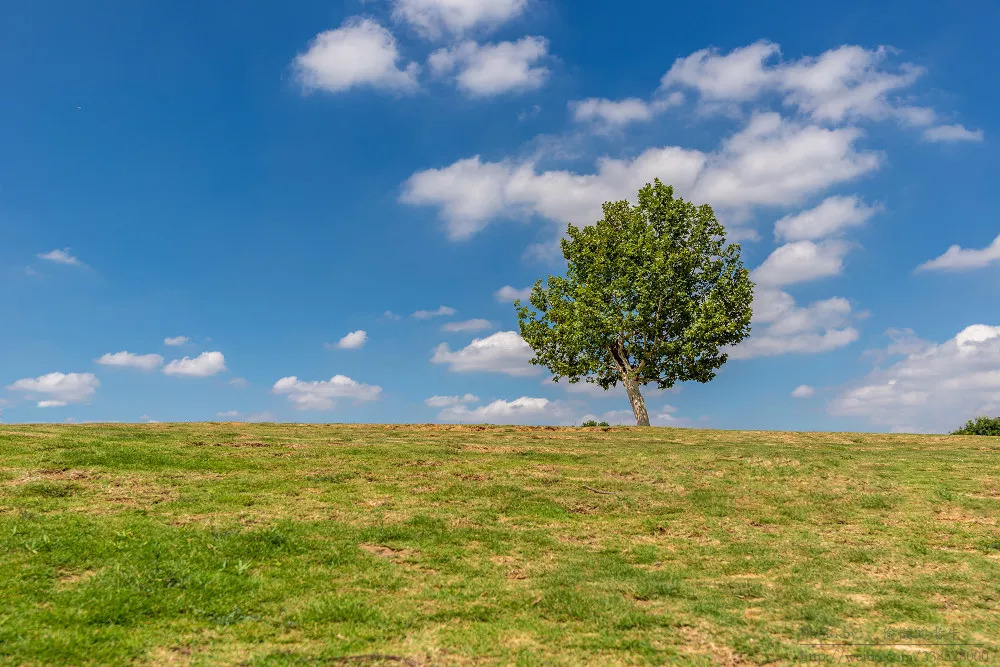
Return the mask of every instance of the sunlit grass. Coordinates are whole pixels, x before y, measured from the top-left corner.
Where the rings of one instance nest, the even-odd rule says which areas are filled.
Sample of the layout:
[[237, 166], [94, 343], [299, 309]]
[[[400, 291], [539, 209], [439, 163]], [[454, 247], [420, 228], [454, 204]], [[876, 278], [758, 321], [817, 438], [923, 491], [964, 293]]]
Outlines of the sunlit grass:
[[[976, 644], [996, 658], [1000, 640], [1000, 441], [973, 437], [742, 432], [654, 429], [177, 424], [173, 425], [0, 426], [0, 659], [14, 663], [145, 662], [285, 664], [354, 656], [369, 662], [577, 664], [788, 662], [846, 650], [807, 643], [877, 642], [893, 629], [948, 629], [952, 642]], [[934, 651], [934, 647], [883, 646], [849, 650], [879, 656]]]

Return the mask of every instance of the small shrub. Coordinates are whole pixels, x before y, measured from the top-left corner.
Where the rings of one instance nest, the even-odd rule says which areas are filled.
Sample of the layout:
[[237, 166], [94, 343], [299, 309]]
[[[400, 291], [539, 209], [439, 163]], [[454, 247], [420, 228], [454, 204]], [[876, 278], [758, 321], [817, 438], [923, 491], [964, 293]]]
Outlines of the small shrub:
[[952, 435], [971, 435], [994, 436], [1000, 436], [1000, 417], [992, 418], [981, 416], [967, 422], [963, 427], [953, 432]]
[[598, 422], [592, 419], [583, 422], [582, 427], [608, 427], [611, 425], [605, 421]]

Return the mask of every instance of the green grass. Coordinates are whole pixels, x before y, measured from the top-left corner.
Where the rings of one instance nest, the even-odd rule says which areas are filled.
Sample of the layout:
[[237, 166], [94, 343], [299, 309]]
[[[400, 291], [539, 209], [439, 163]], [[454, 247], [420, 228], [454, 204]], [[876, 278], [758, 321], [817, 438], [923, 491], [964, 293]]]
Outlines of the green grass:
[[670, 429], [173, 424], [169, 425], [0, 426], [0, 661], [8, 663], [103, 663], [290, 664], [337, 661], [376, 664], [518, 663], [523, 664], [786, 663], [846, 653], [883, 661], [940, 650], [936, 647], [813, 647], [808, 643], [878, 642], [893, 632], [948, 632], [949, 642], [977, 644], [994, 661], [1000, 653], [1000, 440], [974, 437], [707, 431]]

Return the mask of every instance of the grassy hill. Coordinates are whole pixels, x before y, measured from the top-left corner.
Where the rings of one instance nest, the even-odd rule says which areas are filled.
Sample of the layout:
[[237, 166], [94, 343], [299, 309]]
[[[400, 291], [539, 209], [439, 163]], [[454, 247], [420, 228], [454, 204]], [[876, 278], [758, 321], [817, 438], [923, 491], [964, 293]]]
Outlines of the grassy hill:
[[[0, 426], [0, 662], [109, 662], [286, 664], [340, 658], [355, 664], [555, 663], [564, 664], [795, 662], [813, 656], [861, 655], [882, 661], [909, 655], [997, 660], [1000, 655], [1000, 438], [638, 429], [345, 425], [166, 424], [162, 425]], [[846, 643], [883, 644], [895, 641], [909, 646], [831, 646]]]

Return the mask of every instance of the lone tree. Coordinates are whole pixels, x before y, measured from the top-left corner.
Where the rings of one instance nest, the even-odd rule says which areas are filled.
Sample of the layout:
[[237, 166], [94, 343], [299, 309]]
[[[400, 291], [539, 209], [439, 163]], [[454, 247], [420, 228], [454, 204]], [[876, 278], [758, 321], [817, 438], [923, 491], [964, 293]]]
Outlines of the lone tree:
[[515, 300], [521, 335], [536, 353], [530, 363], [547, 366], [557, 381], [564, 376], [573, 384], [583, 379], [607, 389], [623, 382], [639, 426], [649, 426], [649, 417], [640, 388], [653, 381], [663, 390], [681, 381], [709, 382], [728, 357], [723, 348], [740, 342], [749, 334], [753, 284], [740, 259], [740, 245], [725, 243], [725, 231], [708, 205], [697, 206], [673, 195], [673, 188], [657, 180], [638, 191], [638, 207], [624, 201], [604, 203], [602, 220], [582, 229], [570, 224], [560, 247], [568, 265], [565, 277], [549, 276], [545, 287], [537, 280], [529, 297], [532, 309]]

